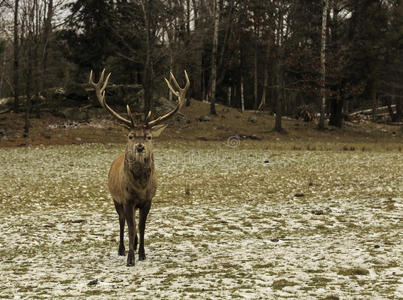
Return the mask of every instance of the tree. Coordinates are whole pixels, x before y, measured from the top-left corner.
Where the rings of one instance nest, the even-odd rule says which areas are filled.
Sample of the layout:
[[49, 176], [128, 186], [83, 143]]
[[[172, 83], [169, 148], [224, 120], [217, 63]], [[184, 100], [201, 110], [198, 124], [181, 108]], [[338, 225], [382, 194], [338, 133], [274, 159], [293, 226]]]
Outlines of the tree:
[[275, 65], [275, 73], [274, 71], [276, 89], [275, 110], [276, 113], [274, 130], [278, 132], [284, 131], [282, 127], [282, 121], [284, 98], [285, 93], [284, 72], [285, 39], [287, 38], [287, 33], [286, 35], [288, 23], [285, 19], [287, 15], [287, 9], [290, 7], [284, 1], [280, 0], [275, 1], [277, 5], [276, 10], [277, 11], [276, 18], [276, 26], [275, 49], [276, 60]]
[[349, 82], [358, 85], [361, 81], [364, 87], [361, 97], [364, 99], [370, 99], [373, 110], [373, 118], [375, 118], [375, 114], [378, 101], [377, 96], [380, 85], [380, 71], [384, 58], [387, 25], [388, 21], [387, 5], [382, 0], [359, 0], [353, 2], [350, 7], [351, 11], [351, 17], [349, 21], [349, 38], [351, 42], [349, 50], [353, 64], [352, 63]]
[[152, 12], [152, 8], [153, 0], [140, 0], [143, 12], [146, 36], [146, 59], [144, 67], [144, 78], [143, 80], [144, 92], [145, 108], [144, 113], [146, 117], [151, 110], [153, 106], [153, 89], [154, 63], [152, 57], [152, 49], [154, 45], [153, 33], [153, 29], [151, 24]]
[[217, 0], [213, 0], [214, 10], [214, 23], [213, 44], [212, 55], [211, 78], [211, 98], [210, 113], [215, 115], [217, 114], [215, 106], [216, 99], [216, 95], [217, 73], [217, 54], [218, 40], [218, 36], [220, 13], [220, 9]]
[[15, 0], [14, 11], [14, 27], [13, 34], [14, 38], [13, 45], [14, 60], [13, 67], [14, 65], [13, 74], [13, 80], [14, 100], [14, 110], [17, 114], [19, 111], [19, 57], [19, 35], [18, 31], [19, 27], [18, 21], [19, 13], [19, 0]]
[[[379, 93], [387, 106], [391, 120], [395, 122], [399, 122], [403, 120], [403, 116], [402, 112], [403, 108], [403, 84], [401, 79], [403, 78], [403, 1], [401, 0], [395, 2], [390, 6], [388, 11], [389, 19], [386, 35], [385, 58], [380, 70], [381, 76], [380, 74], [381, 79]], [[393, 103], [395, 106], [395, 113], [392, 107]]]
[[54, 14], [54, 4], [53, 0], [49, 0], [48, 3], [44, 2], [44, 18], [42, 42], [43, 48], [43, 53], [41, 61], [41, 72], [42, 70], [41, 78], [40, 91], [47, 87], [47, 72], [49, 53], [50, 44], [51, 40], [52, 26], [52, 21]]
[[326, 82], [326, 40], [327, 24], [326, 26], [327, 20], [329, 0], [324, 0], [323, 10], [322, 17], [321, 43], [321, 54], [320, 52], [321, 60], [321, 97], [322, 99], [321, 104], [320, 115], [320, 119], [318, 127], [320, 129], [324, 129], [324, 121], [326, 106], [326, 90], [325, 86]]
[[113, 8], [111, 1], [103, 0], [78, 0], [67, 5], [72, 13], [68, 18], [68, 29], [63, 32], [63, 36], [66, 40], [69, 46], [65, 53], [78, 67], [78, 76], [82, 76], [83, 82], [91, 68], [97, 74], [104, 68], [107, 58], [113, 54], [114, 49], [114, 45], [112, 41], [112, 36]]
[[2, 97], [2, 93], [4, 81], [5, 74], [6, 56], [6, 42], [2, 40], [0, 40], [0, 48], [1, 64], [0, 83], [0, 98]]

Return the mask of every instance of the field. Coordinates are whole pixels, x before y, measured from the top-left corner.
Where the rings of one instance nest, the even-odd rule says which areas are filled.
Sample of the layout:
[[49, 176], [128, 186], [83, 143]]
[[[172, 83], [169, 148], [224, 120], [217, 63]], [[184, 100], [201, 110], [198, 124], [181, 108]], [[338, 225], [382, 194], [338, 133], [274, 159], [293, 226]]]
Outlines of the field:
[[190, 299], [260, 298], [343, 299], [397, 299], [403, 297], [403, 255], [401, 246], [403, 206], [402, 156], [400, 151], [374, 151], [331, 148], [321, 151], [300, 150], [287, 144], [248, 143], [235, 140], [228, 142], [157, 142], [155, 153], [160, 183], [147, 224], [146, 235], [146, 261], [137, 262], [134, 268], [126, 267], [126, 257], [118, 257], [118, 219], [106, 187], [106, 177], [110, 163], [125, 146], [116, 144], [10, 148], [0, 149], [1, 172], [0, 185], [0, 298], [85, 298]]

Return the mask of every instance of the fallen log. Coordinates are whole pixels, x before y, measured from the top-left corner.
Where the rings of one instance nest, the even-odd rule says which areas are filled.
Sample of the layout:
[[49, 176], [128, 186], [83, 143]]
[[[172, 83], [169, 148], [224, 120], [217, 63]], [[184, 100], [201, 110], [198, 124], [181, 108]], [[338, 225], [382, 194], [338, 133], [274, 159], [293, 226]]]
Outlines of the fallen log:
[[[373, 109], [371, 108], [369, 109], [367, 109], [353, 112], [349, 114], [352, 118], [353, 117], [360, 114], [369, 115], [371, 115], [373, 111]], [[388, 111], [388, 106], [381, 106], [376, 108], [376, 114], [380, 114]], [[396, 105], [395, 104], [391, 105], [391, 107], [394, 111], [396, 109]]]

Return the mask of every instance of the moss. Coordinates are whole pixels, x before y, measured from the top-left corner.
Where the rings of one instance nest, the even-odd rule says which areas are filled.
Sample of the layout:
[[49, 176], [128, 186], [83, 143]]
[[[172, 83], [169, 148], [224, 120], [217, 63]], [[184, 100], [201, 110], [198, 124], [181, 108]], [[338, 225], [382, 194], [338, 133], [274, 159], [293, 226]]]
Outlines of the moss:
[[312, 285], [316, 286], [317, 287], [323, 287], [327, 286], [328, 283], [332, 281], [331, 279], [324, 277], [320, 276], [316, 276], [311, 279]]
[[311, 273], [315, 274], [316, 273], [324, 273], [325, 271], [321, 269], [309, 269], [305, 271], [305, 272], [309, 274]]
[[274, 267], [275, 266], [274, 263], [268, 262], [270, 263], [266, 263], [258, 264], [253, 265], [253, 268], [258, 269], [269, 269]]
[[331, 295], [327, 296], [321, 299], [326, 300], [340, 300], [340, 297], [336, 295]]
[[349, 276], [360, 275], [367, 275], [369, 274], [369, 270], [360, 267], [356, 267], [354, 268], [350, 268], [340, 269], [338, 272], [339, 275]]
[[272, 288], [276, 290], [280, 290], [284, 288], [284, 287], [291, 286], [295, 286], [297, 283], [289, 281], [284, 279], [279, 279], [281, 280], [277, 280], [272, 283]]

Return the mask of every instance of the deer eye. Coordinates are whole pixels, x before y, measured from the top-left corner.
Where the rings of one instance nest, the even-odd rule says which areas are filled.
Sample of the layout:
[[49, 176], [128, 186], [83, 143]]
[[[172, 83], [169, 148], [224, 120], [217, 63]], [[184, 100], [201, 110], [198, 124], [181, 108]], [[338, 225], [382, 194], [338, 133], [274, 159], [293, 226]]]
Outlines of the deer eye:
[[146, 136], [147, 141], [148, 140], [151, 140], [153, 138], [151, 137], [153, 136], [150, 135]]
[[129, 135], [128, 137], [129, 139], [133, 139], [133, 135]]

